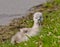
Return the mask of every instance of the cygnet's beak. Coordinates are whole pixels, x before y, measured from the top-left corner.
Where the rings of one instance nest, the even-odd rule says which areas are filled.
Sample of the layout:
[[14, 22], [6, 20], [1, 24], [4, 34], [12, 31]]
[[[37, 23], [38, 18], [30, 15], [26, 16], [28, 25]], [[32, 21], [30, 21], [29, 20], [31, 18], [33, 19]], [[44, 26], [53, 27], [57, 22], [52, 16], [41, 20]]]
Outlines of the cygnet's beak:
[[39, 18], [38, 21], [39, 26], [43, 21], [43, 18]]
[[43, 17], [41, 17], [37, 20], [40, 22], [44, 21], [43, 20]]

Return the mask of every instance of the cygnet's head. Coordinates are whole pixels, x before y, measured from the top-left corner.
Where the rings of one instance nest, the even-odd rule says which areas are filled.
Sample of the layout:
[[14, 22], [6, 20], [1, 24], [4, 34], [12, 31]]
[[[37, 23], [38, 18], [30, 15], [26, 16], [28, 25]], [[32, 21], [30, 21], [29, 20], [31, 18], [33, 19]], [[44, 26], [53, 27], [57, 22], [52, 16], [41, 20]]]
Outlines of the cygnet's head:
[[41, 12], [36, 12], [35, 14], [34, 12], [33, 18], [34, 22], [42, 22], [43, 21], [43, 17]]

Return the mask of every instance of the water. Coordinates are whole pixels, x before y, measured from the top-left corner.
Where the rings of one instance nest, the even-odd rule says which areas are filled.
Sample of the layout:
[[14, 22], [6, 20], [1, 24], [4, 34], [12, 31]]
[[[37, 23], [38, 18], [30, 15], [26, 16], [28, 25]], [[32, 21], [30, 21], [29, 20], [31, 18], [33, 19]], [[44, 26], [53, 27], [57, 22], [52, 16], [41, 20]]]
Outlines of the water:
[[28, 9], [32, 7], [46, 2], [48, 0], [0, 0], [0, 25], [6, 25], [14, 18], [22, 16], [21, 15], [19, 16], [20, 15], [13, 16], [16, 14], [25, 14], [26, 13]]

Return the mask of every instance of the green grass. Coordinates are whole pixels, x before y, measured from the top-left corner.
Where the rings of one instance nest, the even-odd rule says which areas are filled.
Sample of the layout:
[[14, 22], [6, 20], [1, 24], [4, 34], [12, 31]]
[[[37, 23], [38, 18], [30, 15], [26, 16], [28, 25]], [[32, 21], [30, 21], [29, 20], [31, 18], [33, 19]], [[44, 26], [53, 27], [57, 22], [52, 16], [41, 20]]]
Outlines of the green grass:
[[[10, 43], [10, 40], [7, 40], [7, 41], [0, 44], [0, 47], [39, 47], [41, 45], [42, 47], [60, 47], [60, 38], [57, 37], [60, 36], [60, 0], [55, 0], [55, 2], [52, 4], [52, 3], [47, 3], [42, 6], [45, 6], [44, 8], [41, 9], [44, 9], [44, 11], [43, 11], [43, 17], [44, 17], [44, 20], [42, 24], [44, 24], [42, 25], [41, 32], [37, 36], [32, 37], [29, 40], [25, 42], [23, 42], [19, 44], [13, 45]], [[25, 20], [26, 24], [29, 26], [26, 26], [26, 27], [31, 27], [33, 25], [33, 21], [32, 20]], [[46, 7], [46, 6], [48, 6]], [[40, 11], [40, 10], [39, 11]]]

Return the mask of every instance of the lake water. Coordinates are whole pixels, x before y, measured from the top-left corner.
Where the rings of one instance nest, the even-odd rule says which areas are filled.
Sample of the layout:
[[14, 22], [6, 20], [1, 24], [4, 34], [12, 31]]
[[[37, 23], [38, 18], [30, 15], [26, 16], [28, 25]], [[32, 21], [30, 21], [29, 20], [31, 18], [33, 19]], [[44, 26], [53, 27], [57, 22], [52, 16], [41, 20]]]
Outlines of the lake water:
[[[0, 0], [0, 25], [7, 25], [13, 18], [17, 18], [26, 13], [28, 9], [32, 7], [46, 2], [48, 0]], [[22, 14], [20, 16], [17, 14]], [[18, 16], [15, 15], [16, 13], [17, 15]]]

